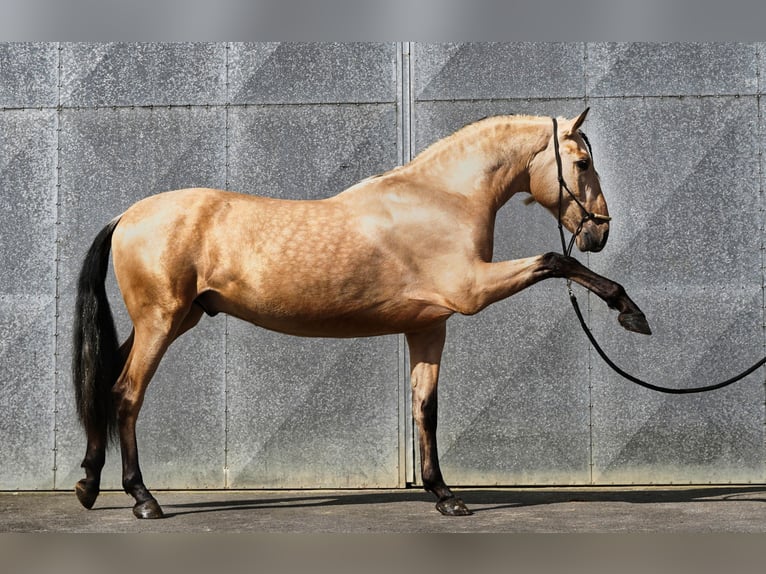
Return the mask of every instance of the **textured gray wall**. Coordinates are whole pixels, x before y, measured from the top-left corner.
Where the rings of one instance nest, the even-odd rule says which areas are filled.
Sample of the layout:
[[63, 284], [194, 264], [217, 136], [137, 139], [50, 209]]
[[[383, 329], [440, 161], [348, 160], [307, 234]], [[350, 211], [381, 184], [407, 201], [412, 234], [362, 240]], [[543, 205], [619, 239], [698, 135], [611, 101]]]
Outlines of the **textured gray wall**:
[[[606, 251], [580, 259], [623, 284], [647, 314], [655, 333], [650, 339], [622, 331], [601, 301], [580, 297], [594, 331], [619, 365], [655, 381], [686, 387], [727, 377], [764, 354], [762, 151], [766, 130], [761, 120], [759, 79], [765, 73], [764, 44], [613, 44], [0, 44], [0, 361], [0, 489], [69, 489], [79, 477], [85, 442], [74, 413], [69, 367], [74, 282], [83, 253], [100, 227], [138, 199], [161, 190], [200, 185], [289, 198], [326, 197], [364, 177], [390, 168], [468, 122], [498, 112], [573, 115], [592, 106], [586, 126], [614, 222]], [[447, 481], [457, 485], [765, 482], [764, 377], [761, 370], [734, 387], [703, 396], [662, 396], [625, 383], [604, 366], [580, 331], [561, 282], [550, 281], [497, 304], [474, 317], [451, 319], [440, 391], [440, 449]], [[287, 338], [220, 315], [204, 321], [170, 350], [151, 386], [138, 424], [142, 464], [149, 487], [196, 488], [398, 486], [415, 480], [405, 346], [400, 336], [351, 341]], [[559, 248], [555, 222], [548, 214], [515, 198], [498, 217], [496, 258], [516, 258]], [[119, 488], [119, 455], [108, 457], [105, 486]], [[112, 278], [110, 292], [122, 334], [130, 329]]]

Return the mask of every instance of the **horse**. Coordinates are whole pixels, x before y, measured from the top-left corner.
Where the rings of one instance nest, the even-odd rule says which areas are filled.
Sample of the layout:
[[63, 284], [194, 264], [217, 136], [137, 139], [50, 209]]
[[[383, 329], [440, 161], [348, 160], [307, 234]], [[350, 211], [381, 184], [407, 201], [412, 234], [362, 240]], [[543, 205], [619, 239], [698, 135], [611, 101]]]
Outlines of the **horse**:
[[[514, 194], [523, 193], [549, 211], [569, 231], [580, 252], [599, 252], [607, 242], [610, 217], [587, 141], [580, 130], [589, 109], [573, 119], [510, 115], [489, 117], [470, 124], [431, 145], [406, 164], [368, 178], [331, 197], [317, 200], [284, 200], [203, 188], [170, 191], [143, 198], [111, 221], [97, 234], [83, 261], [77, 285], [73, 348], [73, 380], [78, 414], [86, 435], [85, 476], [74, 487], [80, 503], [90, 510], [99, 495], [101, 473], [109, 442], [120, 442], [123, 489], [136, 500], [132, 511], [137, 518], [163, 518], [162, 508], [145, 485], [138, 461], [136, 422], [149, 383], [169, 345], [207, 316], [225, 313], [267, 329], [304, 337], [364, 337], [404, 333], [409, 351], [413, 417], [417, 425], [423, 487], [436, 497], [436, 507], [443, 515], [469, 515], [472, 511], [450, 490], [441, 473], [437, 449], [437, 384], [448, 319], [454, 314], [474, 315], [489, 305], [549, 278], [564, 278], [584, 286], [618, 312], [621, 325], [632, 332], [651, 333], [645, 316], [620, 285], [595, 273], [574, 258], [554, 252], [513, 260], [493, 262], [493, 238], [496, 213]], [[116, 279], [133, 327], [128, 337], [120, 345], [104, 287], [111, 253]]]

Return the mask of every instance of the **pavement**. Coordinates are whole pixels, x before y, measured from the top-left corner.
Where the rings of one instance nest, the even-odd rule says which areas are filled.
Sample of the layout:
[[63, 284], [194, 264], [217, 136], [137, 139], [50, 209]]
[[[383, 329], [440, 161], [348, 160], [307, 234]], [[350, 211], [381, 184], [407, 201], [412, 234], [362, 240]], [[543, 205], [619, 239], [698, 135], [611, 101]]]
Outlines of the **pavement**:
[[766, 485], [717, 487], [565, 488], [494, 488], [454, 489], [475, 513], [465, 517], [444, 517], [435, 510], [433, 497], [419, 490], [211, 491], [154, 491], [167, 516], [158, 520], [137, 520], [132, 513], [132, 499], [120, 492], [102, 492], [92, 511], [81, 508], [73, 492], [0, 492], [0, 571], [16, 574], [128, 574], [158, 572], [173, 574], [243, 573], [394, 574], [401, 572], [437, 572], [441, 574], [487, 573], [646, 574], [722, 574], [763, 574], [763, 550], [766, 546]]
[[445, 517], [435, 510], [433, 496], [418, 489], [379, 490], [223, 491], [153, 491], [167, 517], [159, 520], [138, 520], [131, 514], [132, 500], [122, 492], [102, 492], [93, 509], [86, 510], [80, 506], [73, 492], [0, 492], [0, 533], [329, 533], [359, 534], [364, 533], [410, 534], [415, 533], [766, 533], [766, 485], [604, 488], [492, 488], [454, 489], [475, 514], [464, 517]]

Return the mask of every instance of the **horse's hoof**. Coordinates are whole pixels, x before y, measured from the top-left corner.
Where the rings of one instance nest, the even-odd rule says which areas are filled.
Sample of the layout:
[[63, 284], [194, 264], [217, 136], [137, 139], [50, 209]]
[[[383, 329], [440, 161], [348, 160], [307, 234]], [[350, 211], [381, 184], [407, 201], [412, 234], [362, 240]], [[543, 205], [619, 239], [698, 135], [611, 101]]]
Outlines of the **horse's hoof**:
[[461, 499], [455, 497], [452, 497], [441, 500], [435, 504], [441, 514], [448, 516], [463, 516], [472, 515], [473, 513], [463, 502]]
[[619, 323], [627, 330], [638, 333], [647, 335], [651, 335], [652, 333], [645, 315], [640, 311], [634, 311], [630, 312], [624, 312], [619, 315], [618, 318]]
[[87, 509], [91, 509], [93, 506], [100, 492], [99, 488], [90, 488], [84, 478], [75, 484], [75, 489], [76, 495], [80, 503]]
[[164, 518], [164, 514], [161, 508], [155, 499], [150, 499], [141, 503], [137, 503], [133, 508], [133, 514], [140, 519], [155, 519]]

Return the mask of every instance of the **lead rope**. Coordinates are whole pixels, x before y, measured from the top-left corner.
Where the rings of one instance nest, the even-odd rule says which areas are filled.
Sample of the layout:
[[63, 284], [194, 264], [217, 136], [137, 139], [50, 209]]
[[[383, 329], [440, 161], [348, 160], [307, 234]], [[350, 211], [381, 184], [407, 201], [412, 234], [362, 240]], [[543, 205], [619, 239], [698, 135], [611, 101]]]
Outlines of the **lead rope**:
[[[588, 211], [570, 190], [563, 178], [563, 170], [557, 135], [557, 119], [553, 117], [553, 131], [554, 149], [557, 165], [559, 184], [558, 224], [563, 254], [569, 258], [576, 237], [581, 231], [585, 221], [598, 217]], [[620, 376], [638, 385], [651, 390], [668, 394], [689, 394], [707, 392], [728, 386], [748, 376], [766, 363], [766, 356], [749, 368], [737, 375], [719, 383], [703, 386], [687, 388], [673, 388], [660, 386], [649, 383], [624, 371], [612, 361], [598, 343], [585, 321], [577, 300], [571, 286], [571, 280], [567, 280], [567, 286], [571, 303], [583, 330], [596, 351], [608, 366]], [[568, 244], [565, 240], [562, 221], [562, 214], [563, 198], [565, 189], [583, 211], [584, 215], [577, 229]]]

